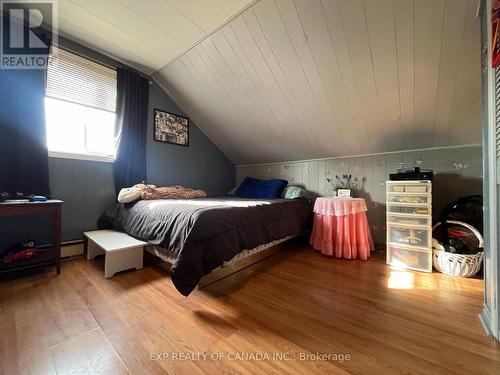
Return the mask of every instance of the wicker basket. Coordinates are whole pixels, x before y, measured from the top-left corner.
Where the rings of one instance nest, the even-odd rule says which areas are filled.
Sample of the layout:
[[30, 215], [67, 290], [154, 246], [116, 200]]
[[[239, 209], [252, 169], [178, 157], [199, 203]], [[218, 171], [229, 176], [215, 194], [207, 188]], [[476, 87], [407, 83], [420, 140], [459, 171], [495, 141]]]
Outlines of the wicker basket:
[[433, 266], [440, 272], [451, 276], [470, 277], [475, 276], [480, 269], [482, 263], [484, 252], [482, 251], [475, 254], [455, 254], [433, 248]]
[[[485, 252], [481, 251], [475, 254], [459, 254], [446, 252], [441, 244], [437, 240], [433, 239], [433, 265], [435, 269], [442, 273], [453, 276], [466, 277], [474, 277], [480, 269]], [[469, 224], [457, 221], [449, 220], [448, 223], [460, 224], [470, 229], [479, 239], [479, 246], [483, 247], [483, 238], [477, 230]], [[437, 225], [435, 225], [433, 229], [435, 229]]]

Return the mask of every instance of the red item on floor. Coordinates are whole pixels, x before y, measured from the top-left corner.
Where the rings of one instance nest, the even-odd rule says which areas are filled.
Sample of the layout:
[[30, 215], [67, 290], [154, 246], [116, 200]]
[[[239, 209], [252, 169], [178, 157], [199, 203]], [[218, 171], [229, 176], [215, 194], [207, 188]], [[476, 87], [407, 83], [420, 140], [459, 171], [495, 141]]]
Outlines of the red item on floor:
[[9, 263], [17, 261], [29, 259], [38, 252], [35, 248], [28, 248], [23, 250], [16, 253], [7, 255], [3, 258], [3, 262], [5, 263]]

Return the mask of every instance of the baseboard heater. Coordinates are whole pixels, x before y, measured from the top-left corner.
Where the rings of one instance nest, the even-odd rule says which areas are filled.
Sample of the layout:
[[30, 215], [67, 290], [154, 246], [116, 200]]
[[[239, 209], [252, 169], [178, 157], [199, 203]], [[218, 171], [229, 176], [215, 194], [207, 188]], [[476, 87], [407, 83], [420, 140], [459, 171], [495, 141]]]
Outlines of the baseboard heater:
[[[77, 240], [67, 241], [61, 242], [61, 259], [80, 256], [83, 256], [84, 252], [84, 240]], [[36, 247], [41, 249], [48, 248], [52, 246], [51, 244], [43, 244]]]

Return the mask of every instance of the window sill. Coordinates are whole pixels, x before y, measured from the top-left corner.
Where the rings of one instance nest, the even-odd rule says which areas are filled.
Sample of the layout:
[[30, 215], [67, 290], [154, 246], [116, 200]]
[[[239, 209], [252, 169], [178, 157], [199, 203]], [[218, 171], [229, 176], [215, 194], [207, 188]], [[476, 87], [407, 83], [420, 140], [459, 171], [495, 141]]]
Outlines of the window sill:
[[51, 158], [57, 158], [70, 159], [79, 160], [94, 161], [99, 162], [112, 163], [115, 161], [115, 157], [98, 155], [84, 154], [69, 153], [53, 151], [49, 151], [48, 155]]

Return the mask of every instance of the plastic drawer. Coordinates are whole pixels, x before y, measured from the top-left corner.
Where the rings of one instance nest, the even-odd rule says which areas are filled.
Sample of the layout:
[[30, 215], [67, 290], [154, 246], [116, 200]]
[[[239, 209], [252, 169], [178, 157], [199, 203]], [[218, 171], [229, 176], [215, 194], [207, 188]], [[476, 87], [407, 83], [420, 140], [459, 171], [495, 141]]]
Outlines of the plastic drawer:
[[432, 251], [419, 251], [407, 249], [401, 247], [389, 246], [387, 254], [387, 263], [395, 267], [404, 268], [427, 272], [432, 272]]
[[387, 216], [387, 222], [390, 226], [390, 224], [399, 224], [411, 226], [425, 226], [432, 227], [432, 220], [431, 216], [427, 215], [411, 215], [388, 213]]
[[387, 193], [387, 202], [392, 203], [415, 204], [432, 204], [432, 197], [430, 194], [398, 193]]
[[431, 228], [422, 228], [416, 227], [402, 226], [391, 224], [387, 224], [387, 243], [405, 246], [417, 247], [425, 249], [431, 249]]
[[386, 191], [390, 193], [391, 192], [401, 193], [420, 194], [431, 193], [431, 188], [432, 184], [427, 181], [388, 181], [386, 184]]
[[394, 213], [405, 214], [409, 214], [430, 215], [431, 213], [431, 205], [424, 205], [396, 203], [387, 203], [387, 214]]

